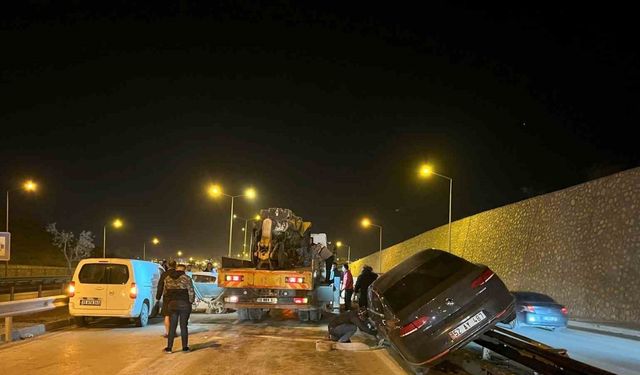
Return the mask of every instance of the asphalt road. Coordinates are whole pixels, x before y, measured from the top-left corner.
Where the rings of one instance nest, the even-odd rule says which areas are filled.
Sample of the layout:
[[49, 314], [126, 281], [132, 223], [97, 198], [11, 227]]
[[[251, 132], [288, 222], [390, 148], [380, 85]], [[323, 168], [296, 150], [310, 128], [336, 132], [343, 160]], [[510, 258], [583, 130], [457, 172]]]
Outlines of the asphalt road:
[[523, 327], [514, 331], [523, 335], [553, 347], [567, 349], [569, 357], [620, 375], [631, 374], [640, 374], [640, 341], [573, 329], [567, 329], [556, 331], [549, 331], [537, 328]]
[[[144, 328], [138, 328], [113, 319], [99, 321], [84, 328], [71, 328], [0, 347], [2, 374], [89, 374], [93, 375], [106, 374], [313, 374], [343, 373], [356, 374], [402, 374], [406, 373], [384, 349], [361, 351], [349, 351], [335, 350], [327, 352], [316, 351], [316, 340], [322, 339], [326, 332], [326, 322], [318, 324], [301, 323], [292, 316], [282, 315], [271, 317], [268, 321], [259, 323], [239, 322], [234, 314], [218, 315], [193, 314], [190, 326], [190, 346], [194, 350], [190, 353], [177, 352], [165, 355], [162, 350], [166, 345], [166, 339], [162, 338], [163, 328], [159, 320]], [[362, 335], [353, 340], [363, 342], [368, 339]], [[179, 338], [173, 346], [177, 351], [181, 346]]]

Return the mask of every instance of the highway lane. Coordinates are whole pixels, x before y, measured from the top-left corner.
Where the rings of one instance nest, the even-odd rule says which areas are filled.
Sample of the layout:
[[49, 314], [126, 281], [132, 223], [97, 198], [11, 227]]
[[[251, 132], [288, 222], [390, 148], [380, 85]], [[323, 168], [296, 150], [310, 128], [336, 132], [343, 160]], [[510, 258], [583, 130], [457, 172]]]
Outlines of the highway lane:
[[567, 349], [570, 357], [575, 359], [620, 375], [640, 374], [640, 341], [579, 330], [570, 329], [551, 331], [530, 327], [520, 327], [514, 331], [518, 333], [553, 347]]
[[[234, 314], [216, 315], [194, 314], [190, 324], [190, 345], [194, 352], [166, 354], [162, 352], [167, 340], [161, 337], [163, 329], [157, 318], [152, 325], [142, 328], [122, 324], [120, 320], [104, 320], [84, 328], [70, 328], [24, 341], [1, 346], [2, 374], [42, 374], [46, 375], [73, 374], [219, 374], [318, 374], [337, 373], [362, 374], [402, 374], [406, 373], [384, 349], [357, 352], [339, 351], [322, 352], [316, 350], [315, 342], [326, 335], [326, 322], [318, 324], [300, 323], [292, 316], [274, 316], [267, 322], [255, 323], [239, 322]], [[179, 337], [173, 349], [180, 349]], [[360, 336], [353, 341], [363, 341], [366, 337]]]

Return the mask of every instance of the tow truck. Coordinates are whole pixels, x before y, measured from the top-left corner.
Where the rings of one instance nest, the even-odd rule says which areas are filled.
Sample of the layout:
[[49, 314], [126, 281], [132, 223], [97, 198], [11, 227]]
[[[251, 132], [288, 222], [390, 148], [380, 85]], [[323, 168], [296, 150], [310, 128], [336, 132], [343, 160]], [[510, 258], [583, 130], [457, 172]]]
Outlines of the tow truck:
[[312, 234], [310, 230], [311, 222], [305, 222], [288, 208], [269, 208], [260, 211], [261, 220], [255, 223], [252, 230], [251, 261], [223, 257], [221, 267], [218, 271], [218, 285], [224, 289], [223, 296], [224, 309], [236, 309], [240, 320], [260, 321], [271, 309], [286, 309], [296, 311], [301, 321], [319, 321], [326, 304], [334, 298], [331, 286], [321, 284], [324, 279], [324, 262], [319, 259], [311, 245], [313, 239], [314, 246], [327, 246], [327, 237], [325, 233]]

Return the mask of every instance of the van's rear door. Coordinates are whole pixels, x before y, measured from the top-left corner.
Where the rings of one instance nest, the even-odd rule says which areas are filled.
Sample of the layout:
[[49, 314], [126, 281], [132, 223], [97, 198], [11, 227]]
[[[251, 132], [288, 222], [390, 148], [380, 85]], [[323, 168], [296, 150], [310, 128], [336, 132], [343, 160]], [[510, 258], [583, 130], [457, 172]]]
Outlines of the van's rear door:
[[109, 282], [107, 286], [107, 310], [127, 310], [131, 308], [132, 299], [130, 296], [132, 285], [134, 279], [129, 265], [127, 264], [113, 263], [109, 265]]
[[87, 263], [83, 264], [78, 274], [78, 281], [75, 286], [75, 305], [77, 309], [84, 310], [102, 310], [106, 308], [107, 285], [108, 277], [107, 263], [99, 263]]

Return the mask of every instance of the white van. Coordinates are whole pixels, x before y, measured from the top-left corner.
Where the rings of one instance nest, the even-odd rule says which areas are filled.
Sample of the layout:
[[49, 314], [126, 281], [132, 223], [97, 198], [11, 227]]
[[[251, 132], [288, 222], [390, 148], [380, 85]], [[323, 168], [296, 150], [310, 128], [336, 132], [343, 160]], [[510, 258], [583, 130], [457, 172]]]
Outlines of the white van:
[[147, 326], [150, 312], [154, 311], [155, 297], [159, 280], [163, 270], [160, 265], [152, 262], [129, 259], [107, 258], [88, 258], [80, 261], [76, 268], [68, 289], [69, 301], [69, 313], [76, 318], [77, 324], [82, 325], [86, 323], [85, 317], [118, 317], [135, 319], [137, 326]]

